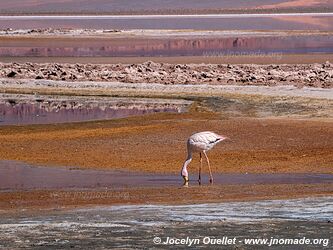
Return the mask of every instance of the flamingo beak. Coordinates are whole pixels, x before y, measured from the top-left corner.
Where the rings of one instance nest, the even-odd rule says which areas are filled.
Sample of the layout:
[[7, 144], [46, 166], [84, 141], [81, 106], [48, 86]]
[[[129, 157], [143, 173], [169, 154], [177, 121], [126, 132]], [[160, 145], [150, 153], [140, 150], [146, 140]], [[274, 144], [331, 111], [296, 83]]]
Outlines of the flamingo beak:
[[189, 180], [187, 176], [183, 176], [184, 182], [183, 186], [184, 184], [184, 186], [188, 186]]

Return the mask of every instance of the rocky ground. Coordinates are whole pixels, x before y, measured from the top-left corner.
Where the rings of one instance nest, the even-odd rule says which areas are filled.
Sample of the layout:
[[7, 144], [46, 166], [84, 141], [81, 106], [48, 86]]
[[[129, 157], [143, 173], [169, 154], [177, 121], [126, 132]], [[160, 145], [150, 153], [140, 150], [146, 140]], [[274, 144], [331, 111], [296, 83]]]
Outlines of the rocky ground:
[[70, 36], [77, 35], [106, 35], [110, 33], [118, 33], [122, 32], [122, 30], [112, 29], [107, 30], [107, 29], [100, 30], [88, 29], [75, 29], [63, 28], [55, 29], [51, 28], [43, 29], [36, 28], [38, 29], [16, 29], [9, 28], [5, 29], [0, 29], [0, 36], [14, 36], [43, 35], [72, 35]]
[[333, 64], [329, 62], [321, 64], [312, 64], [302, 65], [298, 64], [290, 65], [256, 65], [252, 64], [246, 65], [199, 64], [169, 64], [149, 62], [138, 64], [55, 64], [17, 63], [0, 63], [0, 77], [5, 78], [28, 79], [41, 79], [71, 81], [99, 81], [137, 83], [187, 84], [237, 85], [261, 85], [266, 86], [287, 85], [291, 85], [299, 87], [308, 87], [333, 88]]

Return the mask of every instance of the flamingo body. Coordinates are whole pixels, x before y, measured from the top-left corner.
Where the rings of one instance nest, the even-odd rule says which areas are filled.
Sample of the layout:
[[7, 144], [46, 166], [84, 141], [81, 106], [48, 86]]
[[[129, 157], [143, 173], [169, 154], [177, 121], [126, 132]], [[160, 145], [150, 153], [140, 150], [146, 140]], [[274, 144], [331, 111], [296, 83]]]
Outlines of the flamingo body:
[[225, 139], [227, 138], [225, 137], [221, 136], [213, 132], [205, 131], [207, 132], [202, 132], [196, 133], [189, 137], [189, 138], [187, 142], [188, 151], [197, 152], [207, 151], [213, 148], [216, 144]]
[[209, 131], [204, 131], [206, 132], [202, 132], [196, 133], [189, 137], [187, 141], [187, 151], [188, 155], [186, 161], [185, 161], [182, 169], [181, 174], [184, 179], [184, 185], [188, 186], [188, 174], [187, 167], [192, 160], [192, 155], [196, 152], [200, 153], [200, 160], [199, 177], [198, 181], [200, 185], [201, 183], [201, 178], [202, 158], [202, 154], [204, 154], [208, 164], [210, 175], [210, 181], [212, 184], [213, 180], [209, 160], [207, 155], [206, 152], [213, 148], [215, 145], [224, 140], [228, 138]]

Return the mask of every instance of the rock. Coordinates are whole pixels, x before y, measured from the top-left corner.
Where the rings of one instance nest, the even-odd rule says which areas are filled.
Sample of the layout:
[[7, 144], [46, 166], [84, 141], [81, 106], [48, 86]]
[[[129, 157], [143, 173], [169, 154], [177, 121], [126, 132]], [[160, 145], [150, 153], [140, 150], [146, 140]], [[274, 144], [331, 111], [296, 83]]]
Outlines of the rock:
[[12, 71], [7, 74], [8, 75], [6, 76], [11, 78], [16, 76], [17, 74], [17, 72], [13, 71]]
[[48, 74], [48, 76], [57, 76], [57, 72], [55, 71], [49, 71]]
[[331, 68], [332, 66], [332, 64], [328, 61], [327, 61], [321, 66], [324, 68]]
[[275, 76], [279, 75], [279, 71], [275, 70], [270, 70], [268, 73], [268, 75]]

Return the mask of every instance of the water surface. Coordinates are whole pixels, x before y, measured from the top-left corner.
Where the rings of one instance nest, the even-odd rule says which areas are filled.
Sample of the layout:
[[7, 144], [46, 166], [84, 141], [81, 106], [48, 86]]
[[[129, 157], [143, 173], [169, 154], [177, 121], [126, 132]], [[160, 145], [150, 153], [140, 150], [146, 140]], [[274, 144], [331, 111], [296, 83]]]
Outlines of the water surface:
[[[171, 186], [182, 186], [182, 181], [181, 175], [163, 174], [153, 174], [138, 172], [134, 172], [107, 170], [89, 170], [67, 167], [57, 167], [35, 166], [19, 162], [11, 161], [0, 161], [0, 191], [34, 190], [53, 189], [74, 189], [97, 188], [124, 188], [130, 186], [146, 186], [150, 187]], [[236, 185], [239, 184], [304, 184], [333, 183], [333, 175], [329, 174], [291, 174], [214, 174], [214, 179], [216, 184]], [[196, 180], [197, 176], [190, 175], [190, 185], [198, 185]], [[203, 175], [203, 181], [208, 184], [208, 175]]]
[[225, 58], [239, 56], [268, 57], [273, 57], [277, 60], [281, 59], [283, 54], [333, 53], [333, 36], [329, 35], [290, 35], [286, 36], [270, 35], [239, 35], [237, 33], [222, 37], [200, 37], [192, 36], [188, 37], [162, 38], [91, 38], [74, 38], [70, 37], [64, 38], [27, 38], [23, 39], [12, 37], [13, 38], [0, 39], [0, 56], [7, 57], [15, 57], [19, 56], [30, 57], [130, 57], [189, 56], [218, 57]]
[[178, 113], [186, 111], [191, 102], [178, 100], [167, 100], [136, 98], [114, 98], [92, 97], [56, 96], [30, 95], [22, 95], [0, 94], [0, 125], [48, 124], [55, 123], [61, 123], [113, 119], [162, 112], [169, 112]]

